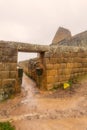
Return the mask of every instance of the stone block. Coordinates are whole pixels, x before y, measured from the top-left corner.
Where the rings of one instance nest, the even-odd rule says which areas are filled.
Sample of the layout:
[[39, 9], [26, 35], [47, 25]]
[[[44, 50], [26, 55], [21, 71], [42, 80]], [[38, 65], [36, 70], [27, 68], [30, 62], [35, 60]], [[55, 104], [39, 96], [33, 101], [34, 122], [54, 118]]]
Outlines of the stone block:
[[64, 58], [62, 57], [58, 58], [57, 59], [57, 63], [64, 63]]
[[15, 48], [11, 48], [8, 47], [4, 49], [3, 47], [2, 54], [4, 56], [12, 56], [10, 57], [14, 56], [17, 56], [17, 49]]
[[83, 58], [87, 57], [87, 55], [86, 50], [84, 53], [80, 53], [80, 56], [79, 57]]
[[47, 80], [48, 85], [50, 83], [54, 83], [55, 81], [55, 80], [54, 76], [49, 76], [48, 75]]
[[2, 56], [2, 48], [0, 48], [0, 56]]
[[4, 65], [4, 71], [9, 71], [10, 69], [10, 64], [8, 63], [3, 63]]
[[74, 68], [78, 68], [78, 62], [75, 62], [74, 64]]
[[53, 87], [56, 88], [60, 87], [61, 83], [62, 82], [57, 82], [53, 84]]
[[0, 56], [0, 64], [2, 61], [2, 56]]
[[2, 86], [2, 79], [0, 79], [0, 89]]
[[68, 58], [63, 58], [63, 63], [67, 63], [68, 62]]
[[74, 58], [68, 57], [67, 60], [68, 63], [73, 63], [74, 62]]
[[83, 72], [86, 72], [86, 68], [83, 68]]
[[52, 70], [54, 66], [52, 65], [54, 64], [46, 64], [46, 69], [50, 70], [51, 69]]
[[74, 73], [74, 77], [77, 77], [78, 75], [78, 73]]
[[54, 76], [55, 83], [56, 82], [58, 82], [58, 75]]
[[61, 63], [60, 66], [61, 69], [66, 69], [66, 64], [65, 63]]
[[65, 69], [64, 73], [66, 74], [64, 75], [68, 75], [71, 74], [73, 70], [71, 69]]
[[66, 66], [68, 68], [73, 68], [74, 67], [74, 63], [67, 63]]
[[58, 75], [57, 69], [52, 69], [54, 70], [47, 70], [47, 76], [54, 76]]
[[17, 63], [17, 56], [8, 56], [6, 57], [8, 62], [11, 63]]
[[87, 67], [87, 63], [83, 63], [82, 65], [83, 67]]
[[9, 74], [9, 78], [17, 78], [17, 73], [18, 75], [17, 71], [10, 71]]
[[70, 79], [73, 79], [74, 76], [73, 72], [70, 76]]
[[50, 61], [50, 63], [55, 64], [57, 63], [57, 58], [51, 58]]
[[82, 63], [78, 63], [78, 68], [81, 68], [82, 67]]
[[66, 75], [60, 75], [58, 78], [58, 82], [61, 82], [66, 80]]
[[3, 79], [8, 79], [9, 77], [9, 71], [1, 71], [0, 74], [0, 78]]
[[1, 61], [1, 62], [6, 63], [11, 63], [9, 62], [13, 63], [17, 63], [17, 56], [2, 56]]
[[0, 56], [0, 62], [7, 62], [6, 56]]
[[3, 79], [2, 82], [2, 86], [5, 87], [10, 87], [8, 86], [12, 87], [15, 87], [16, 81], [16, 79]]
[[44, 60], [46, 64], [50, 64], [50, 60], [52, 59], [49, 58], [45, 58]]
[[60, 68], [60, 64], [54, 64], [52, 70], [54, 68], [55, 69], [59, 69]]
[[17, 63], [9, 63], [10, 67], [10, 71], [17, 71]]
[[53, 88], [53, 84], [47, 84], [47, 90], [51, 90]]
[[3, 71], [9, 71], [10, 69], [10, 63], [2, 63], [2, 67], [3, 65], [2, 70]]
[[86, 73], [87, 72], [87, 68], [85, 68]]
[[87, 63], [87, 56], [85, 59], [85, 63]]
[[79, 68], [79, 71], [80, 73], [83, 72], [83, 68]]
[[70, 55], [70, 53], [68, 52], [63, 52], [63, 54], [64, 58], [68, 58]]
[[81, 63], [84, 58], [78, 57], [76, 57], [75, 60], [77, 63]]
[[58, 75], [62, 75], [65, 74], [65, 69], [58, 69]]
[[76, 73], [78, 72], [78, 69], [77, 68], [73, 68], [73, 71], [71, 72]]
[[71, 78], [71, 74], [69, 75], [65, 75], [67, 81], [68, 80]]
[[17, 63], [0, 63], [0, 71], [11, 71], [9, 70], [16, 71], [17, 69]]
[[3, 63], [0, 63], [0, 71], [4, 70], [4, 68], [5, 68]]
[[85, 72], [85, 68], [82, 68], [83, 71], [81, 72], [84, 73]]

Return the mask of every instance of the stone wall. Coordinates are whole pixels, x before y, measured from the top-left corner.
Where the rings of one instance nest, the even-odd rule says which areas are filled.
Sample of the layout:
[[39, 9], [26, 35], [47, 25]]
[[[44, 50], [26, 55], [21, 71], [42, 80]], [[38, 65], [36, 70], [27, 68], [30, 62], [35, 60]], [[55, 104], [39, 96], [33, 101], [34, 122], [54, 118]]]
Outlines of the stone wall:
[[[31, 76], [36, 81], [38, 88], [39, 86], [42, 90], [44, 88], [49, 89], [47, 90], [54, 88], [52, 87], [57, 87], [63, 85], [63, 83], [70, 81], [71, 81], [76, 78], [85, 74], [87, 74], [87, 48], [81, 47], [65, 46], [57, 46], [54, 45], [50, 46], [49, 51], [45, 53], [43, 57], [40, 57], [40, 59], [33, 59], [31, 65], [31, 61], [27, 62], [30, 64], [27, 66], [32, 66], [30, 67], [28, 68], [28, 72]], [[38, 76], [36, 69], [38, 67], [43, 69], [43, 71], [42, 75]], [[36, 62], [38, 62], [37, 66], [34, 66]], [[32, 67], [32, 70], [31, 68]]]
[[[83, 75], [87, 73], [87, 49], [86, 45], [87, 41], [87, 38], [85, 38], [87, 34], [87, 32], [82, 33], [72, 37], [69, 31], [66, 36], [64, 32], [62, 33], [64, 33], [63, 37], [60, 38], [60, 34], [58, 38], [63, 40], [57, 43], [59, 44], [51, 44], [50, 46], [36, 45], [21, 43], [12, 42], [8, 42], [0, 41], [0, 100], [5, 99], [14, 94], [20, 91], [20, 88], [22, 80], [21, 73], [19, 74], [17, 69], [17, 65], [18, 51], [27, 52], [37, 52], [40, 54], [38, 58], [37, 59], [33, 59], [33, 62], [26, 62], [26, 64], [23, 64], [26, 72], [28, 71], [28, 74], [35, 79], [38, 87], [41, 88], [51, 89], [54, 87], [60, 86], [60, 85], [81, 75]], [[76, 47], [74, 46], [79, 46], [77, 45], [85, 45], [85, 47]], [[71, 42], [74, 45], [70, 46]], [[20, 69], [20, 72], [22, 72], [22, 69]], [[26, 66], [28, 67], [26, 70]], [[69, 46], [66, 45], [70, 44], [69, 45]], [[69, 30], [64, 30], [67, 31]], [[62, 45], [63, 43], [63, 47]]]
[[8, 97], [12, 95], [16, 92], [19, 91], [20, 87], [18, 87], [18, 81], [17, 83], [18, 78], [17, 65], [17, 47], [13, 45], [10, 45], [6, 43], [0, 43], [0, 100], [2, 100], [8, 98], [10, 98]]
[[82, 47], [76, 47], [60, 46], [51, 46], [49, 52], [48, 51], [45, 55], [45, 60], [44, 58], [46, 65], [46, 79], [47, 89], [51, 89], [51, 88], [59, 86], [65, 82], [66, 82], [73, 79], [74, 77], [74, 79], [79, 76], [86, 74], [87, 74], [87, 49]]
[[[18, 56], [18, 52], [35, 52], [44, 53], [44, 52], [49, 50], [49, 46], [43, 45], [32, 44], [17, 42], [1, 41], [0, 42], [0, 101], [4, 99], [6, 99], [10, 97], [12, 95], [18, 92], [20, 92], [21, 88], [23, 69], [21, 68], [20, 67], [17, 69], [18, 64], [17, 63]], [[26, 71], [28, 70], [28, 66], [27, 69], [25, 69], [24, 68], [24, 72], [26, 70]], [[24, 67], [26, 65], [25, 63]]]
[[35, 58], [28, 60], [20, 62], [17, 64], [22, 68], [23, 68], [24, 73], [36, 82], [37, 87], [41, 89], [46, 89], [46, 71], [45, 66], [44, 55], [45, 57], [44, 53], [39, 53], [38, 57], [36, 58]]
[[60, 46], [58, 45], [69, 46], [84, 46], [85, 47], [86, 46], [87, 48], [87, 31], [82, 32], [73, 36], [72, 36], [70, 31], [67, 29], [59, 27], [59, 28], [52, 41], [52, 44], [50, 45], [56, 45]]
[[69, 30], [62, 27], [59, 27], [52, 41], [52, 45], [56, 45], [61, 41], [66, 40], [70, 40], [72, 36], [71, 37], [71, 32]]

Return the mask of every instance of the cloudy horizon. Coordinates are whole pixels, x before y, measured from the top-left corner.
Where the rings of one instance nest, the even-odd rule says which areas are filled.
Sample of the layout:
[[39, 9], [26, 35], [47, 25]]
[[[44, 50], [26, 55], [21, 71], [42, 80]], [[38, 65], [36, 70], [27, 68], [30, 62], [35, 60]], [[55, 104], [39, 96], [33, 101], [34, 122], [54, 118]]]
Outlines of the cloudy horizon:
[[[86, 15], [87, 11], [87, 0], [14, 0], [0, 0], [0, 40], [15, 41], [25, 42], [29, 43], [38, 44], [50, 44], [59, 26], [61, 26], [70, 30], [72, 34], [73, 35], [74, 35], [83, 31], [87, 30], [87, 19]], [[25, 56], [21, 55], [19, 59], [26, 59], [27, 55]]]

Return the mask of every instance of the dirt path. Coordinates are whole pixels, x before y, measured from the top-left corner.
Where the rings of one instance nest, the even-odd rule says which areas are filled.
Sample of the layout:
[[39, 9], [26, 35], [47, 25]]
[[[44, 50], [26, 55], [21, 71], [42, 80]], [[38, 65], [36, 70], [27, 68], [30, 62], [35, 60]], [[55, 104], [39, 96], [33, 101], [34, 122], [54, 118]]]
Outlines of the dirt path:
[[66, 91], [59, 89], [57, 91], [53, 92], [40, 92], [36, 87], [35, 83], [29, 79], [26, 75], [24, 75], [23, 80], [22, 89], [22, 93], [13, 99], [7, 101], [0, 104], [0, 121], [7, 120], [13, 121], [13, 123], [16, 127], [17, 130], [61, 130], [87, 130], [87, 80], [84, 81], [78, 84], [75, 84], [72, 88], [72, 90], [68, 90]]
[[53, 120], [52, 119], [46, 120], [31, 120], [31, 121], [27, 119], [28, 120], [24, 120], [18, 121], [14, 124], [16, 124], [16, 130], [87, 130], [87, 118], [83, 117], [84, 118], [69, 118], [58, 120], [59, 119]]

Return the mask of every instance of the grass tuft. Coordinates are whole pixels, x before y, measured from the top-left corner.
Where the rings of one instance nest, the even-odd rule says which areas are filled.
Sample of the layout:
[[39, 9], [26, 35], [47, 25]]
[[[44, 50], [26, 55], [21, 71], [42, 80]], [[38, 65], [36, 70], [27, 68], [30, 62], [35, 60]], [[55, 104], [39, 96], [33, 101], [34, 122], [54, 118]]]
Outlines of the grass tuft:
[[10, 124], [12, 123], [8, 122], [0, 122], [0, 130], [15, 130], [15, 127]]

